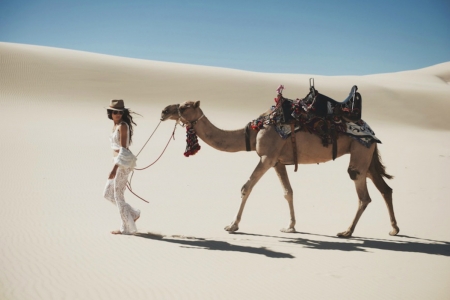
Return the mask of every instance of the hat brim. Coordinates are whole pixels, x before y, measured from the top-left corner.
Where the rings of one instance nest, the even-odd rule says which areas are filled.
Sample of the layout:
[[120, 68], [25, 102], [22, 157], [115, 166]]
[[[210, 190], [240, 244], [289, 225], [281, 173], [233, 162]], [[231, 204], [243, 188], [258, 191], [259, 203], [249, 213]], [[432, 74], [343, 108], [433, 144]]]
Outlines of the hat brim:
[[126, 107], [122, 109], [113, 108], [109, 107], [103, 107], [108, 110], [123, 111], [126, 109], [130, 109], [127, 107]]

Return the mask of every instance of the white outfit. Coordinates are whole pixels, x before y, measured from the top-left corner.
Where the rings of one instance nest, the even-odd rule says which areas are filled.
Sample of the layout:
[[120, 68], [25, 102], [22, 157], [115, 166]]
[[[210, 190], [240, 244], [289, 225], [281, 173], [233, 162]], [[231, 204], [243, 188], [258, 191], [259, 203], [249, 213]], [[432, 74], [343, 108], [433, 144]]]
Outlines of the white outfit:
[[[128, 180], [128, 176], [135, 166], [136, 164], [136, 158], [131, 151], [127, 149], [129, 145], [129, 136], [128, 134], [127, 148], [121, 147], [120, 144], [120, 137], [118, 128], [110, 135], [111, 147], [114, 150], [119, 150], [119, 154], [114, 159], [114, 163], [119, 166], [114, 179], [108, 179], [104, 191], [104, 197], [118, 207], [121, 219], [121, 223], [120, 232], [123, 234], [133, 234], [137, 232], [135, 221], [140, 215], [140, 210], [135, 209], [125, 202], [124, 193]], [[128, 124], [126, 124], [128, 130]]]

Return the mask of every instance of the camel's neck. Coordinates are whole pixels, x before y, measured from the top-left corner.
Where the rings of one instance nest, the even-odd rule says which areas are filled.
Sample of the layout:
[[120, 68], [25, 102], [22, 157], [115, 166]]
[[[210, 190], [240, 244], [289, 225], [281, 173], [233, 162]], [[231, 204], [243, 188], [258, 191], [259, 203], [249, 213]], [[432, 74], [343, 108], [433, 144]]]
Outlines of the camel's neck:
[[195, 124], [194, 128], [199, 138], [212, 147], [218, 150], [227, 152], [231, 152], [246, 151], [245, 140], [245, 129], [234, 130], [232, 131], [222, 130], [218, 128], [211, 123], [206, 116], [201, 119]]

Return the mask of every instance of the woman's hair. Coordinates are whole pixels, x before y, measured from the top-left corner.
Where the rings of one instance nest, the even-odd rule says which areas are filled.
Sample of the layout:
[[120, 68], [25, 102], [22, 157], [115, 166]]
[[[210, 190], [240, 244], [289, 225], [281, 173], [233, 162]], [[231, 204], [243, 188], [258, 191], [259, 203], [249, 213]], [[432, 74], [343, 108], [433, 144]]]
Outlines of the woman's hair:
[[[121, 121], [126, 122], [124, 123], [128, 124], [129, 130], [129, 137], [130, 145], [132, 142], [133, 128], [133, 124], [137, 126], [137, 125], [133, 120], [133, 118], [131, 114], [138, 114], [127, 109], [125, 108], [123, 111], [122, 117]], [[107, 114], [108, 118], [112, 120], [112, 111], [114, 110], [107, 109]]]

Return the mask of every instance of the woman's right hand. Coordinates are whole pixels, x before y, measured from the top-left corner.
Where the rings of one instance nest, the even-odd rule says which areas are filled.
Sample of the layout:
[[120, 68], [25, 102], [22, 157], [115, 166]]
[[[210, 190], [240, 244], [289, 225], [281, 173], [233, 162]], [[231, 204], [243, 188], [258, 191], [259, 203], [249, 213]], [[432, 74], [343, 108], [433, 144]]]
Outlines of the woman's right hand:
[[116, 165], [110, 173], [108, 179], [110, 179], [110, 180], [115, 178], [117, 169]]

